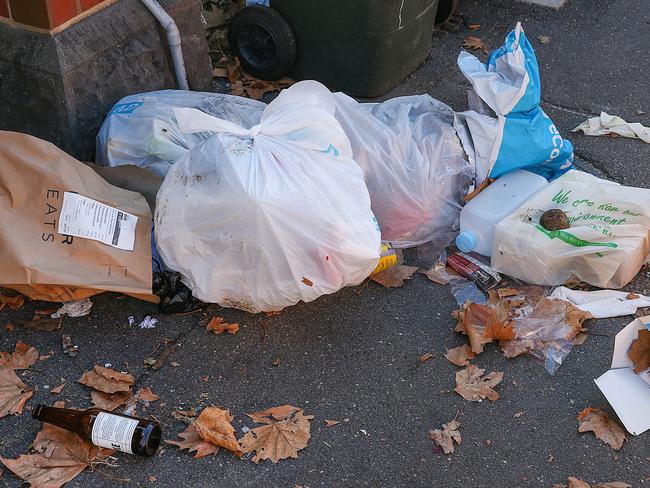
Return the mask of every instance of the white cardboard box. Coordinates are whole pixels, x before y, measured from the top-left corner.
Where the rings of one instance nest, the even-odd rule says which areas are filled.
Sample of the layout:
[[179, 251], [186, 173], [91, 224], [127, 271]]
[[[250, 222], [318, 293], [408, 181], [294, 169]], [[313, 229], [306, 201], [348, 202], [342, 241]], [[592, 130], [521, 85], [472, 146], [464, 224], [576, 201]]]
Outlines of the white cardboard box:
[[635, 319], [616, 335], [611, 369], [595, 380], [596, 383], [611, 405], [628, 431], [634, 435], [638, 435], [650, 429], [650, 368], [638, 374], [634, 373], [633, 364], [628, 355], [628, 351], [632, 343], [638, 336], [639, 330], [646, 328], [650, 331], [650, 316]]

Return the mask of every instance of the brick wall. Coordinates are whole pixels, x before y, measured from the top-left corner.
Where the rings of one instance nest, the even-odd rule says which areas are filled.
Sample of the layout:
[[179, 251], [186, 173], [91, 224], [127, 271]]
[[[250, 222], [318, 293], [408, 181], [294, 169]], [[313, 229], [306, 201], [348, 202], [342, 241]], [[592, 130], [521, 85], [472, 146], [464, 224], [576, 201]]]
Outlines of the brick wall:
[[46, 29], [52, 29], [79, 15], [85, 11], [95, 6], [104, 2], [106, 0], [0, 0], [0, 17], [9, 18], [19, 23], [35, 27]]

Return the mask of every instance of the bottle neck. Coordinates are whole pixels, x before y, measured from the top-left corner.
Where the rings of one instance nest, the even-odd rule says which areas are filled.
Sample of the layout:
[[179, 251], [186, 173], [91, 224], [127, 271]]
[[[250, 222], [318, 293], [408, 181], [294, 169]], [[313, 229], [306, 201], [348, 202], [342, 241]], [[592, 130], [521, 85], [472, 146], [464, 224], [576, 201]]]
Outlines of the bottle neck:
[[51, 407], [43, 405], [37, 405], [34, 409], [32, 414], [33, 418], [82, 435], [86, 433], [89, 429], [87, 412], [61, 408]]

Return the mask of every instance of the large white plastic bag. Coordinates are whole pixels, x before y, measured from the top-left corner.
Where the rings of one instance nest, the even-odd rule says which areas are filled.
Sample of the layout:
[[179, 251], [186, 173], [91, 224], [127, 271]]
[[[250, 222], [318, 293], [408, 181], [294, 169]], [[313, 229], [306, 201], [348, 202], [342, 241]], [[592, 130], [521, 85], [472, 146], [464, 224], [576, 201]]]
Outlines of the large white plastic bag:
[[[650, 190], [623, 186], [576, 170], [571, 170], [538, 192], [519, 209], [496, 225], [491, 265], [498, 271], [533, 284], [544, 285], [562, 285], [572, 276], [600, 288], [621, 288], [631, 281], [648, 258], [650, 247]], [[548, 231], [539, 225], [539, 219], [544, 211], [556, 208], [562, 209], [569, 218], [570, 228], [558, 231]]]
[[147, 168], [164, 177], [170, 166], [190, 149], [209, 137], [209, 133], [195, 133], [187, 134], [180, 131], [173, 112], [175, 107], [195, 108], [216, 117], [227, 120], [247, 128], [259, 123], [266, 104], [250, 99], [223, 94], [174, 90], [164, 90], [128, 96], [120, 100], [110, 111], [102, 125], [96, 139], [96, 164], [103, 166], [115, 166], [129, 164]]
[[330, 92], [320, 83], [305, 80], [282, 92], [265, 110], [261, 123], [249, 130], [192, 109], [175, 109], [179, 125], [184, 132], [209, 131], [215, 133], [208, 140], [193, 149], [172, 167], [158, 193], [155, 226], [158, 249], [166, 265], [182, 274], [184, 282], [198, 299], [252, 312], [280, 310], [301, 300], [308, 301], [364, 280], [376, 268], [380, 253], [380, 234], [360, 167], [352, 160], [349, 141], [334, 117], [334, 101]]
[[569, 141], [562, 138], [554, 124], [540, 107], [541, 87], [539, 68], [534, 51], [519, 22], [516, 26], [507, 36], [503, 45], [491, 53], [486, 64], [470, 53], [463, 51], [458, 56], [458, 66], [479, 96], [497, 115], [496, 119], [471, 110], [458, 114], [467, 124], [473, 141], [479, 183], [488, 176], [495, 178], [516, 169], [526, 169], [549, 179], [556, 178], [572, 166], [573, 156], [573, 147]]
[[458, 230], [460, 204], [472, 180], [473, 170], [468, 162], [454, 127], [454, 113], [451, 108], [427, 95], [400, 97], [381, 103], [360, 103], [341, 93], [336, 93], [336, 117], [350, 139], [354, 160], [361, 166], [370, 194], [373, 211], [379, 221], [383, 240], [389, 240], [396, 247], [410, 247], [432, 241], [442, 250], [452, 241]]

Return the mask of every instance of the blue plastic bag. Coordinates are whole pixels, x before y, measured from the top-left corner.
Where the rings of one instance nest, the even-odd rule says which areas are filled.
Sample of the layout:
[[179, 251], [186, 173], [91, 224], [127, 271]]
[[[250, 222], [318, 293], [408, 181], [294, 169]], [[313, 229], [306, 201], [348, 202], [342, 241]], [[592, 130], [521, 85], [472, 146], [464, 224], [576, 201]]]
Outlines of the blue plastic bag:
[[573, 157], [573, 145], [567, 140], [562, 138], [554, 124], [539, 106], [541, 93], [539, 68], [534, 51], [519, 22], [514, 29], [507, 35], [504, 45], [492, 52], [486, 64], [467, 52], [461, 52], [458, 58], [458, 66], [479, 96], [497, 114], [497, 119], [469, 110], [458, 115], [466, 122], [471, 135], [477, 168], [477, 183], [488, 176], [495, 178], [514, 170], [522, 168], [536, 173], [550, 180], [555, 179], [572, 167]]

